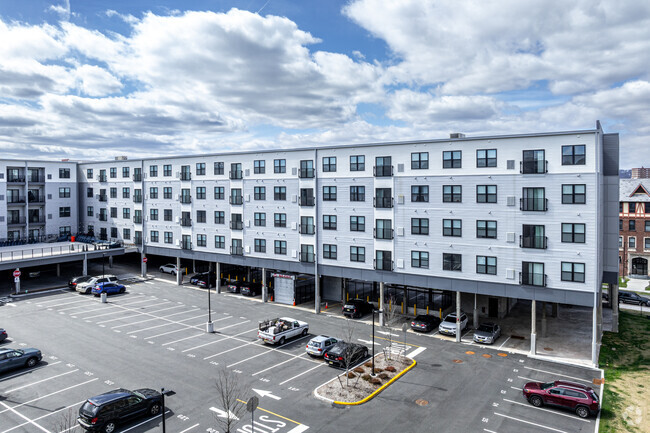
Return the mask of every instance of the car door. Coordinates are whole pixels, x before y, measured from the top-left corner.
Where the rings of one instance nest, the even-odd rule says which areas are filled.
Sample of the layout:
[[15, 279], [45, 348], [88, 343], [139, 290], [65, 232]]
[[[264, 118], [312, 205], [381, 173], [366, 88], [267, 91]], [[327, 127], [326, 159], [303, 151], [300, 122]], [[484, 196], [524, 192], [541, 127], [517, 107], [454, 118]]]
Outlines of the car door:
[[11, 368], [9, 366], [9, 361], [7, 358], [7, 353], [0, 353], [0, 372], [3, 372]]
[[122, 410], [123, 414], [122, 414], [121, 418], [126, 419], [130, 419], [142, 415], [146, 410], [146, 401], [138, 396], [130, 396], [125, 399], [125, 406]]
[[563, 396], [564, 398], [564, 389], [560, 388], [552, 388], [548, 390], [548, 391], [546, 399], [546, 403], [549, 404], [561, 406], [564, 405]]

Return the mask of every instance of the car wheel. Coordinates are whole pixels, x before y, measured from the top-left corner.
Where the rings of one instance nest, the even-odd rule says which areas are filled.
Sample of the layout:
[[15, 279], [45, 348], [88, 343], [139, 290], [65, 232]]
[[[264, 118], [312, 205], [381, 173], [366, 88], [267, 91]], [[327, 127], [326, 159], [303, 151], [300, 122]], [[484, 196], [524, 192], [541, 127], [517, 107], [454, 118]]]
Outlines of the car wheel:
[[302, 335], [303, 337], [307, 335], [308, 331], [309, 330], [305, 329], [302, 331]]
[[366, 359], [368, 356], [368, 350], [365, 350], [364, 353], [363, 359]]
[[536, 407], [540, 407], [543, 405], [543, 401], [541, 397], [537, 396], [532, 396], [529, 400], [532, 405]]
[[29, 358], [26, 363], [26, 367], [30, 368], [35, 366], [38, 362], [38, 359], [34, 357], [30, 358]]
[[155, 403], [153, 404], [152, 404], [149, 410], [149, 412], [151, 416], [155, 416], [159, 414], [160, 412], [161, 407], [160, 404], [156, 403]]
[[576, 413], [579, 417], [583, 418], [587, 418], [589, 416], [590, 412], [588, 408], [584, 406], [578, 406], [576, 409]]
[[125, 292], [125, 288], [121, 288], [119, 291], [119, 293], [124, 293]]
[[104, 426], [102, 430], [105, 433], [113, 433], [116, 429], [116, 425], [115, 421], [108, 421]]
[[88, 288], [85, 292], [85, 294], [91, 294], [92, 289], [90, 288]]
[[171, 273], [173, 276], [177, 276], [175, 275], [177, 274], [176, 271], [171, 271]]
[[285, 342], [285, 337], [281, 337], [281, 339], [279, 341], [279, 345], [283, 345]]

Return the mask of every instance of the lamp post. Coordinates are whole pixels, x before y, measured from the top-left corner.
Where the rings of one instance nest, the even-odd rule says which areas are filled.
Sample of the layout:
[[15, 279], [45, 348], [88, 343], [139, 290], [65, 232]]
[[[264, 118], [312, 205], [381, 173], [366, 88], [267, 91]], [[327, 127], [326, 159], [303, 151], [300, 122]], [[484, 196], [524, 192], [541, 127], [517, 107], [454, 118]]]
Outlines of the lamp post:
[[375, 362], [374, 364], [375, 358], [375, 313], [383, 313], [383, 310], [379, 309], [374, 309], [373, 307], [372, 314], [372, 370], [371, 374], [374, 378], [375, 374]]
[[164, 433], [166, 432], [165, 415], [165, 396], [171, 396], [175, 395], [175, 392], [171, 390], [166, 390], [163, 388], [161, 388], [161, 403], [162, 409], [161, 407], [162, 425], [162, 432]]
[[207, 281], [207, 286], [206, 284], [208, 295], [208, 321], [206, 325], [206, 332], [209, 333], [213, 333], [214, 331], [214, 327], [213, 323], [211, 319], [211, 298], [210, 279], [210, 275], [208, 272]]
[[105, 253], [102, 253], [102, 259], [103, 257], [102, 264], [102, 277], [104, 277], [105, 265]]

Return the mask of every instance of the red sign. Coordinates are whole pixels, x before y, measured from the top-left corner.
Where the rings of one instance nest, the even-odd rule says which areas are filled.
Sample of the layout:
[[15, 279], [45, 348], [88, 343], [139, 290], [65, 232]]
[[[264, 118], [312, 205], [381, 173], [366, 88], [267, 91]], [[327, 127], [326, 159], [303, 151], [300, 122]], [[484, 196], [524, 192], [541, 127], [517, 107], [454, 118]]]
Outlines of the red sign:
[[147, 259], [148, 261], [147, 257], [143, 257], [142, 261], [144, 262], [142, 263], [147, 263]]
[[295, 276], [291, 275], [282, 274], [276, 273], [272, 273], [271, 276], [273, 277], [284, 278], [291, 279], [295, 279]]
[[16, 277], [20, 277], [21, 275], [21, 271], [18, 269], [17, 269], [13, 272], [13, 276]]

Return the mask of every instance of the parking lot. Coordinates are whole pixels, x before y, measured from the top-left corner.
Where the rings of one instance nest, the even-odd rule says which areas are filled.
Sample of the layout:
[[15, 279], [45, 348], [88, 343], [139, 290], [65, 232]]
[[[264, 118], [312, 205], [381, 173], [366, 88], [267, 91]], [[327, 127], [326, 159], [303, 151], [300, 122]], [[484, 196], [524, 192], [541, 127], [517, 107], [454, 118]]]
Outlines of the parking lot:
[[[18, 370], [0, 375], [0, 432], [48, 432], [81, 431], [73, 422], [78, 409], [85, 399], [118, 387], [172, 389], [176, 394], [166, 399], [166, 429], [171, 432], [222, 432], [215, 419], [219, 414], [214, 381], [218, 367], [224, 366], [236, 374], [249, 392], [240, 399], [247, 400], [257, 389], [261, 408], [255, 412], [255, 431], [279, 433], [311, 431], [413, 431], [462, 431], [517, 432], [522, 431], [595, 432], [597, 422], [593, 417], [583, 421], [571, 412], [530, 406], [523, 397], [520, 389], [526, 381], [573, 380], [586, 385], [601, 377], [599, 371], [550, 363], [481, 346], [462, 344], [408, 333], [405, 346], [401, 332], [394, 347], [416, 357], [418, 366], [369, 403], [357, 407], [335, 408], [313, 397], [313, 390], [339, 372], [305, 354], [305, 344], [311, 336], [321, 334], [343, 337], [345, 321], [337, 314], [327, 311], [318, 316], [302, 309], [258, 302], [238, 295], [212, 294], [211, 313], [215, 334], [204, 332], [208, 316], [207, 291], [185, 286], [179, 287], [166, 277], [127, 285], [127, 294], [110, 296], [104, 305], [96, 298], [65, 290], [18, 299], [0, 308], [1, 326], [8, 330], [10, 338], [1, 347], [36, 347], [43, 351], [44, 361], [32, 370]], [[259, 320], [284, 315], [309, 322], [310, 334], [279, 347], [264, 345], [256, 339]], [[141, 419], [120, 430], [136, 432], [161, 431], [161, 419]], [[355, 322], [355, 339], [369, 347], [372, 343], [369, 319]], [[377, 327], [376, 352], [388, 344], [390, 335]], [[250, 418], [236, 426], [243, 432], [251, 432]]]

